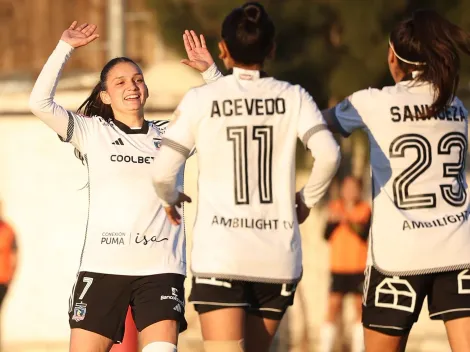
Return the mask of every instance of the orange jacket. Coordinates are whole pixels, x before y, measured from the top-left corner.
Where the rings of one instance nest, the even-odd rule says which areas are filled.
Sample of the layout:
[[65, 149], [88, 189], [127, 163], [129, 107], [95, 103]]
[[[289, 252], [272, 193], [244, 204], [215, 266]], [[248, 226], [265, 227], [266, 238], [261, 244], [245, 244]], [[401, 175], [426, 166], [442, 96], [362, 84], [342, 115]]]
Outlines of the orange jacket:
[[[371, 209], [368, 203], [364, 201], [359, 202], [348, 214], [342, 200], [336, 200], [329, 203], [329, 211], [341, 214], [347, 219], [340, 222], [329, 222], [326, 228], [324, 238], [330, 241], [330, 266], [331, 272], [347, 274], [351, 273], [362, 273], [365, 269], [367, 257], [367, 240], [370, 226], [371, 214]], [[353, 229], [352, 224], [358, 224], [358, 228]]]
[[11, 226], [5, 222], [0, 220], [0, 284], [4, 284], [9, 283], [12, 278], [14, 271], [15, 267], [15, 263], [12, 259], [12, 254], [15, 254], [17, 249], [16, 244], [16, 240], [14, 232]]

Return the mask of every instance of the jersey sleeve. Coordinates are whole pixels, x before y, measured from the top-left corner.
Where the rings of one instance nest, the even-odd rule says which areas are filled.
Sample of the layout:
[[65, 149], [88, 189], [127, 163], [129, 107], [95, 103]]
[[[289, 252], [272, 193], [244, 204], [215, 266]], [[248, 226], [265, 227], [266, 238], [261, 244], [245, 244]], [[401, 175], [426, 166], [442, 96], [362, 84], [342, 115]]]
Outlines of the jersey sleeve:
[[313, 99], [310, 94], [306, 92], [302, 87], [301, 90], [301, 94], [299, 114], [297, 129], [298, 137], [303, 143], [306, 147], [309, 139], [315, 134], [323, 130], [327, 130], [327, 126], [325, 121], [321, 113]]
[[55, 92], [64, 66], [74, 49], [64, 41], [60, 41], [44, 66], [35, 83], [29, 99], [29, 106], [33, 114], [40, 118], [43, 122], [58, 134], [62, 141], [70, 142], [82, 152], [85, 152], [87, 138], [94, 126], [92, 119], [69, 111], [54, 101]]
[[367, 115], [366, 110], [367, 106], [371, 103], [371, 97], [372, 89], [366, 89], [354, 93], [348, 97], [334, 107], [332, 117], [334, 119], [333, 124], [337, 126], [339, 131], [344, 137], [348, 137], [354, 130], [365, 128], [367, 124], [365, 120]]
[[183, 156], [188, 157], [195, 146], [195, 138], [192, 124], [193, 124], [192, 118], [194, 117], [195, 111], [198, 111], [197, 92], [193, 89], [185, 95], [175, 111], [173, 115], [173, 118], [166, 128], [162, 142], [162, 146], [167, 146], [181, 153]]
[[158, 155], [154, 160], [154, 165], [152, 169], [152, 177], [154, 186], [157, 194], [165, 207], [175, 203], [178, 197], [178, 191], [177, 187], [178, 181], [178, 175], [181, 171], [181, 167], [194, 149], [195, 145], [195, 139], [192, 119], [198, 110], [198, 102], [195, 90], [190, 90], [181, 101], [174, 114], [173, 119], [167, 126], [162, 142], [162, 146]]
[[206, 71], [202, 72], [202, 76], [203, 78], [207, 85], [208, 84], [216, 81], [220, 78], [223, 77], [222, 73], [219, 71], [215, 63], [213, 63]]
[[306, 205], [311, 208], [324, 196], [333, 177], [337, 170], [340, 160], [339, 147], [328, 129], [320, 111], [310, 95], [303, 89], [301, 91], [301, 99], [297, 130], [298, 136], [304, 144], [310, 150], [315, 161], [311, 173], [307, 182], [300, 193]]

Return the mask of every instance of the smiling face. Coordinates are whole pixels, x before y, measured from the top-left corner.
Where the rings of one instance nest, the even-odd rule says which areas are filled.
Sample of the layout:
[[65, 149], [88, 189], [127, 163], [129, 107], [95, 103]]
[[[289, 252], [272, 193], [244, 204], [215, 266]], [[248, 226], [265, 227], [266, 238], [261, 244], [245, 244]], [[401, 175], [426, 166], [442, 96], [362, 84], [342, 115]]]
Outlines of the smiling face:
[[119, 62], [109, 70], [105, 82], [106, 86], [106, 90], [101, 92], [101, 98], [104, 103], [111, 105], [112, 108], [115, 115], [125, 114], [129, 114], [129, 112], [136, 112], [143, 116], [143, 109], [148, 96], [148, 91], [142, 72], [138, 66], [130, 62]]

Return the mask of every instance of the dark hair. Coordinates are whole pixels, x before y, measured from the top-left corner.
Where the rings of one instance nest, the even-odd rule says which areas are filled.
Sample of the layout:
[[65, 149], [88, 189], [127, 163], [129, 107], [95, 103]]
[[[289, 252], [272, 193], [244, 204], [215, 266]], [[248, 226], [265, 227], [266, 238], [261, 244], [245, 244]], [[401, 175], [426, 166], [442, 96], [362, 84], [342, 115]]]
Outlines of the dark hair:
[[263, 6], [256, 2], [249, 2], [240, 7], [234, 9], [225, 19], [222, 25], [221, 36], [225, 42], [230, 53], [235, 62], [248, 65], [251, 64], [262, 64], [266, 58], [272, 51], [274, 44], [275, 27], [272, 21]]
[[[138, 67], [139, 67], [134, 61], [126, 57], [118, 57], [109, 61], [103, 68], [100, 74], [100, 80], [93, 89], [89, 96], [80, 106], [76, 112], [91, 117], [98, 116], [109, 122], [113, 120], [114, 118], [113, 110], [109, 104], [105, 104], [101, 99], [100, 92], [107, 89], [106, 83], [109, 72], [113, 67], [120, 63], [131, 63]], [[78, 149], [75, 148], [74, 152], [77, 158], [78, 158], [83, 162], [84, 158]]]
[[414, 71], [420, 71], [415, 81], [431, 83], [434, 87], [435, 91], [434, 101], [430, 108], [429, 114], [434, 115], [445, 109], [447, 105], [451, 103], [455, 95], [456, 88], [458, 88], [460, 64], [459, 50], [470, 56], [470, 35], [432, 10], [418, 10], [413, 13], [412, 17], [399, 23], [390, 35], [390, 42], [397, 57], [399, 65], [407, 75]]

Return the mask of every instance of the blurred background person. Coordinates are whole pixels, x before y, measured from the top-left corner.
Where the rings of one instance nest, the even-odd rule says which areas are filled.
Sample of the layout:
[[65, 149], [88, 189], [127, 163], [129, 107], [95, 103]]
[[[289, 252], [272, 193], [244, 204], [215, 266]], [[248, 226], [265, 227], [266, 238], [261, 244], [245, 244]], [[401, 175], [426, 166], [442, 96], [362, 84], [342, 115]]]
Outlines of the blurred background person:
[[329, 217], [324, 233], [324, 239], [329, 242], [330, 252], [330, 268], [331, 282], [329, 295], [326, 321], [321, 328], [320, 339], [320, 352], [332, 352], [336, 341], [338, 326], [341, 321], [343, 309], [343, 302], [346, 295], [350, 294], [354, 295], [355, 321], [352, 332], [351, 352], [358, 352], [363, 351], [363, 334], [361, 322], [362, 298], [362, 289], [367, 256], [367, 241], [369, 232], [371, 216], [371, 208], [367, 201], [362, 199], [362, 182], [357, 178], [348, 175], [342, 182], [339, 199], [332, 200], [328, 206]]
[[[15, 232], [10, 224], [4, 220], [2, 203], [0, 200], [0, 310], [3, 306], [3, 303], [16, 269], [17, 261], [17, 245]], [[1, 345], [1, 338], [0, 341], [0, 350], [2, 350]]]

